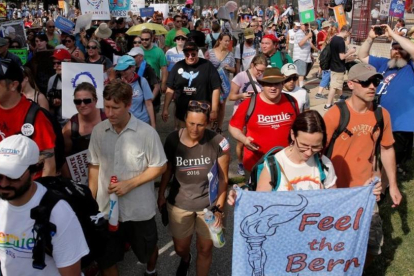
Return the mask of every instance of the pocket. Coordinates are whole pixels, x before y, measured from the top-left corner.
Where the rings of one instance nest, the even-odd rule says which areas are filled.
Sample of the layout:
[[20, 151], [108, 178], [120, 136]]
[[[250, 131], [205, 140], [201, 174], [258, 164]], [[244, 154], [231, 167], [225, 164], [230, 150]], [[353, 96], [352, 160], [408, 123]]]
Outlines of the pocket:
[[139, 153], [135, 152], [128, 152], [128, 162], [127, 166], [129, 171], [137, 172], [141, 172], [147, 167], [145, 159], [145, 153], [143, 152]]

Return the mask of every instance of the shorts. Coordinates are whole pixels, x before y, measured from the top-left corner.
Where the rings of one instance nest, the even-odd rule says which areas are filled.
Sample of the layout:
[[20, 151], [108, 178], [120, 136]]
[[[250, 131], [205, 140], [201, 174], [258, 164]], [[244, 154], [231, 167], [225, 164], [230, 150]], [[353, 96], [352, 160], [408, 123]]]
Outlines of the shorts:
[[100, 269], [106, 269], [111, 267], [123, 260], [125, 251], [125, 243], [129, 243], [135, 255], [141, 263], [146, 263], [148, 262], [156, 247], [158, 239], [155, 217], [146, 221], [134, 221], [120, 222], [118, 232], [111, 232], [101, 257], [96, 260]]
[[307, 70], [307, 65], [309, 64], [301, 60], [295, 60], [294, 63], [295, 64], [297, 68], [298, 76], [306, 76]]
[[331, 79], [331, 72], [328, 70], [323, 70], [322, 73], [322, 78], [320, 82], [319, 86], [324, 88], [328, 87], [329, 84]]
[[288, 50], [288, 54], [291, 56], [293, 56], [294, 43], [289, 43]]
[[195, 212], [182, 209], [168, 203], [167, 204], [168, 213], [169, 219], [169, 229], [172, 236], [177, 239], [182, 239], [190, 236], [195, 232], [200, 236], [205, 239], [211, 239], [209, 230], [208, 226], [204, 220], [204, 212], [202, 211]]
[[344, 76], [344, 72], [337, 72], [331, 71], [331, 78], [330, 87], [333, 88], [340, 90], [343, 90]]
[[384, 236], [383, 238], [382, 221], [380, 215], [377, 213], [373, 213], [372, 217], [369, 234], [368, 247], [367, 252], [371, 255], [380, 255], [381, 253], [381, 247], [383, 244]]

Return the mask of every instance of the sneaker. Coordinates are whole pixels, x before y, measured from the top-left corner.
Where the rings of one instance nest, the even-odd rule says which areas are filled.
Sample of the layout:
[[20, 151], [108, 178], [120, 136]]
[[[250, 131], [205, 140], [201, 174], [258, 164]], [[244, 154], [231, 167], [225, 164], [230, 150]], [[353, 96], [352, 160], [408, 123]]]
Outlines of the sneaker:
[[325, 111], [331, 108], [333, 105], [324, 105], [324, 109]]
[[237, 170], [238, 174], [244, 176], [245, 174], [245, 172], [244, 167], [242, 163], [239, 163], [238, 166]]
[[189, 260], [188, 262], [184, 262], [182, 258], [179, 265], [179, 266], [176, 272], [176, 276], [187, 276], [188, 274], [189, 267], [192, 260], [192, 256], [190, 252], [189, 256]]
[[316, 99], [327, 99], [327, 96], [322, 94], [323, 93], [316, 93], [315, 96]]

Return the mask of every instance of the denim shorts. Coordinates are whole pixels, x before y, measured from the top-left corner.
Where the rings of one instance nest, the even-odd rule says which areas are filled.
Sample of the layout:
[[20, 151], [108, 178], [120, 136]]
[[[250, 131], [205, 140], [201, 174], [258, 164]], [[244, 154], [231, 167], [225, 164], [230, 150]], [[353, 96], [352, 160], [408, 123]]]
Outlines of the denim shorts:
[[325, 88], [329, 85], [330, 81], [330, 70], [323, 70], [322, 73], [322, 78], [320, 82], [319, 86]]

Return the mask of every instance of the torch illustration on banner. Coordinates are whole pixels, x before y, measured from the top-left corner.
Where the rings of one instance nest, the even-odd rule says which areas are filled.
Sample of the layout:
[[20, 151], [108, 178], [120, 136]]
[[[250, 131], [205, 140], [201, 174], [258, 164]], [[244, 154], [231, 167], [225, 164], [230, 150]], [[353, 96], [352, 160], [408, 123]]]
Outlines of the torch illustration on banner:
[[297, 205], [285, 205], [281, 204], [271, 205], [266, 208], [259, 205], [254, 206], [256, 210], [255, 212], [245, 217], [240, 224], [241, 234], [246, 240], [248, 251], [248, 261], [252, 269], [252, 276], [265, 276], [265, 266], [267, 257], [265, 248], [263, 250], [263, 243], [269, 236], [273, 236], [276, 232], [277, 228], [282, 224], [289, 222], [302, 213], [308, 204], [308, 200], [303, 195], [299, 195], [301, 202]]

